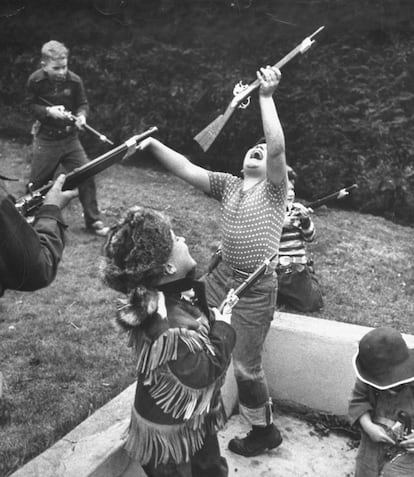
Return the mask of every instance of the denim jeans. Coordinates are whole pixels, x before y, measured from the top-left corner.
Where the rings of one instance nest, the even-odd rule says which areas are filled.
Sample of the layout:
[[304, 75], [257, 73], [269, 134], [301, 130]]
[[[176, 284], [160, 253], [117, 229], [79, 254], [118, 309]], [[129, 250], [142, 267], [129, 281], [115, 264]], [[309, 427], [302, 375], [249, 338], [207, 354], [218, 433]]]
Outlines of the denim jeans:
[[382, 477], [412, 477], [414, 474], [414, 453], [406, 453], [397, 457], [394, 460], [384, 465]]
[[356, 464], [354, 477], [379, 477], [381, 469], [385, 462], [385, 444], [373, 442], [365, 432], [361, 430], [361, 439], [356, 459]]
[[[277, 280], [276, 274], [273, 270], [271, 273], [265, 274], [245, 292], [232, 311], [231, 323], [236, 332], [236, 343], [233, 353], [233, 363], [236, 381], [238, 387], [240, 412], [248, 421], [252, 425], [264, 426], [273, 422], [272, 409], [267, 382], [262, 365], [264, 342], [270, 327], [276, 306]], [[226, 296], [229, 290], [237, 288], [245, 279], [224, 262], [220, 263], [210, 274], [205, 277], [207, 299], [210, 306], [219, 306]]]
[[[31, 169], [29, 181], [33, 184], [33, 190], [38, 188], [52, 180], [60, 164], [64, 168], [65, 172], [70, 172], [74, 169], [87, 163], [88, 159], [76, 133], [71, 135], [62, 139], [45, 139], [40, 136], [35, 137], [33, 143], [31, 161]], [[96, 195], [96, 186], [93, 178], [89, 178], [82, 183], [79, 187], [79, 198], [83, 208], [85, 222], [87, 227], [100, 218]]]
[[361, 433], [361, 440], [356, 459], [355, 477], [410, 477], [414, 476], [414, 453], [407, 453], [397, 457], [387, 462], [386, 453], [386, 444], [373, 442], [363, 430]]

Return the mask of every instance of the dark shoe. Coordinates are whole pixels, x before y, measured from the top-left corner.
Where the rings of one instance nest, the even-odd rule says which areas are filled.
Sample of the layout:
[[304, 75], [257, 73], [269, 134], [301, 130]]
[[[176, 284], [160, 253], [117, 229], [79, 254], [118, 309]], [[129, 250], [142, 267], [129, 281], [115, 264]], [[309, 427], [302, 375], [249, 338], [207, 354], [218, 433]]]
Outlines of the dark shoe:
[[96, 235], [101, 236], [106, 236], [111, 228], [104, 226], [103, 222], [99, 220], [98, 220], [94, 222], [87, 229]]
[[10, 400], [5, 398], [6, 397], [2, 397], [1, 399], [0, 397], [0, 427], [4, 425], [6, 425], [10, 423], [11, 419], [12, 406]]
[[253, 426], [252, 430], [247, 435], [245, 438], [235, 438], [231, 439], [228, 446], [229, 450], [237, 454], [247, 457], [257, 456], [265, 451], [278, 447], [282, 442], [282, 437], [276, 426], [273, 424], [266, 427]]

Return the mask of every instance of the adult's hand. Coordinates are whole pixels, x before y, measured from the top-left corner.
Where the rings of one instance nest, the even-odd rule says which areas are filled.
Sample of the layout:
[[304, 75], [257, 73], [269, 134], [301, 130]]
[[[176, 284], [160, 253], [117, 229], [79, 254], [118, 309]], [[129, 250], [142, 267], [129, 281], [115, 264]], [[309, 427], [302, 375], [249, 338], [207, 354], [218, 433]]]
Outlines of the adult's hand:
[[78, 196], [78, 189], [61, 191], [65, 180], [65, 175], [61, 174], [56, 180], [52, 187], [46, 195], [44, 201], [44, 205], [57, 205], [62, 210], [73, 198]]

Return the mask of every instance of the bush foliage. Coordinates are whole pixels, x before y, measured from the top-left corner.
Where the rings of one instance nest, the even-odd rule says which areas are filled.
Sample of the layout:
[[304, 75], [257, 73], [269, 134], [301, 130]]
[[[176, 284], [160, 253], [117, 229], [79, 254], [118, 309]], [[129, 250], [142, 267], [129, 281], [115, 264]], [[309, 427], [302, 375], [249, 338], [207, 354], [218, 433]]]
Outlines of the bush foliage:
[[[157, 125], [163, 141], [188, 155], [195, 161], [211, 168], [235, 172], [239, 170], [243, 151], [262, 134], [257, 101], [253, 96], [250, 108], [235, 113], [208, 153], [204, 154], [191, 138], [226, 108], [232, 97], [233, 86], [240, 80], [251, 82], [258, 67], [275, 63], [303, 39], [322, 25], [326, 27], [311, 50], [285, 67], [281, 84], [276, 94], [279, 111], [286, 135], [288, 160], [298, 173], [297, 193], [301, 197], [312, 200], [356, 182], [360, 188], [343, 204], [356, 210], [380, 215], [407, 224], [414, 224], [413, 107], [414, 40], [410, 0], [253, 0], [157, 1], [130, 0], [126, 2], [95, 0], [89, 2], [54, 0], [31, 2], [15, 16], [2, 16], [0, 32], [1, 47], [0, 99], [4, 112], [0, 122], [1, 131], [27, 138], [31, 120], [23, 105], [25, 84], [28, 74], [38, 66], [40, 45], [52, 38], [65, 42], [72, 52], [70, 67], [83, 77], [92, 108], [90, 123], [115, 141], [120, 141], [150, 126]], [[91, 155], [97, 147], [94, 138], [84, 136]]]

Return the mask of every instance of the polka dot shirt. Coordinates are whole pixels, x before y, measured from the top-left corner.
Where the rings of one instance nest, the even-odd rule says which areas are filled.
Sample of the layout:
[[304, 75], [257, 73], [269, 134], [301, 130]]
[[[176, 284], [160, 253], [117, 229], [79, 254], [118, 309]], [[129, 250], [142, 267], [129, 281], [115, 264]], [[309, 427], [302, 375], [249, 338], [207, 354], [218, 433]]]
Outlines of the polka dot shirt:
[[286, 194], [286, 184], [284, 180], [278, 187], [266, 179], [246, 191], [243, 191], [243, 180], [230, 174], [218, 172], [209, 172], [210, 187], [212, 196], [221, 202], [221, 220], [220, 218], [223, 260], [233, 267], [250, 273], [256, 269], [264, 260], [272, 255], [278, 250], [280, 238], [286, 210], [285, 204]]

